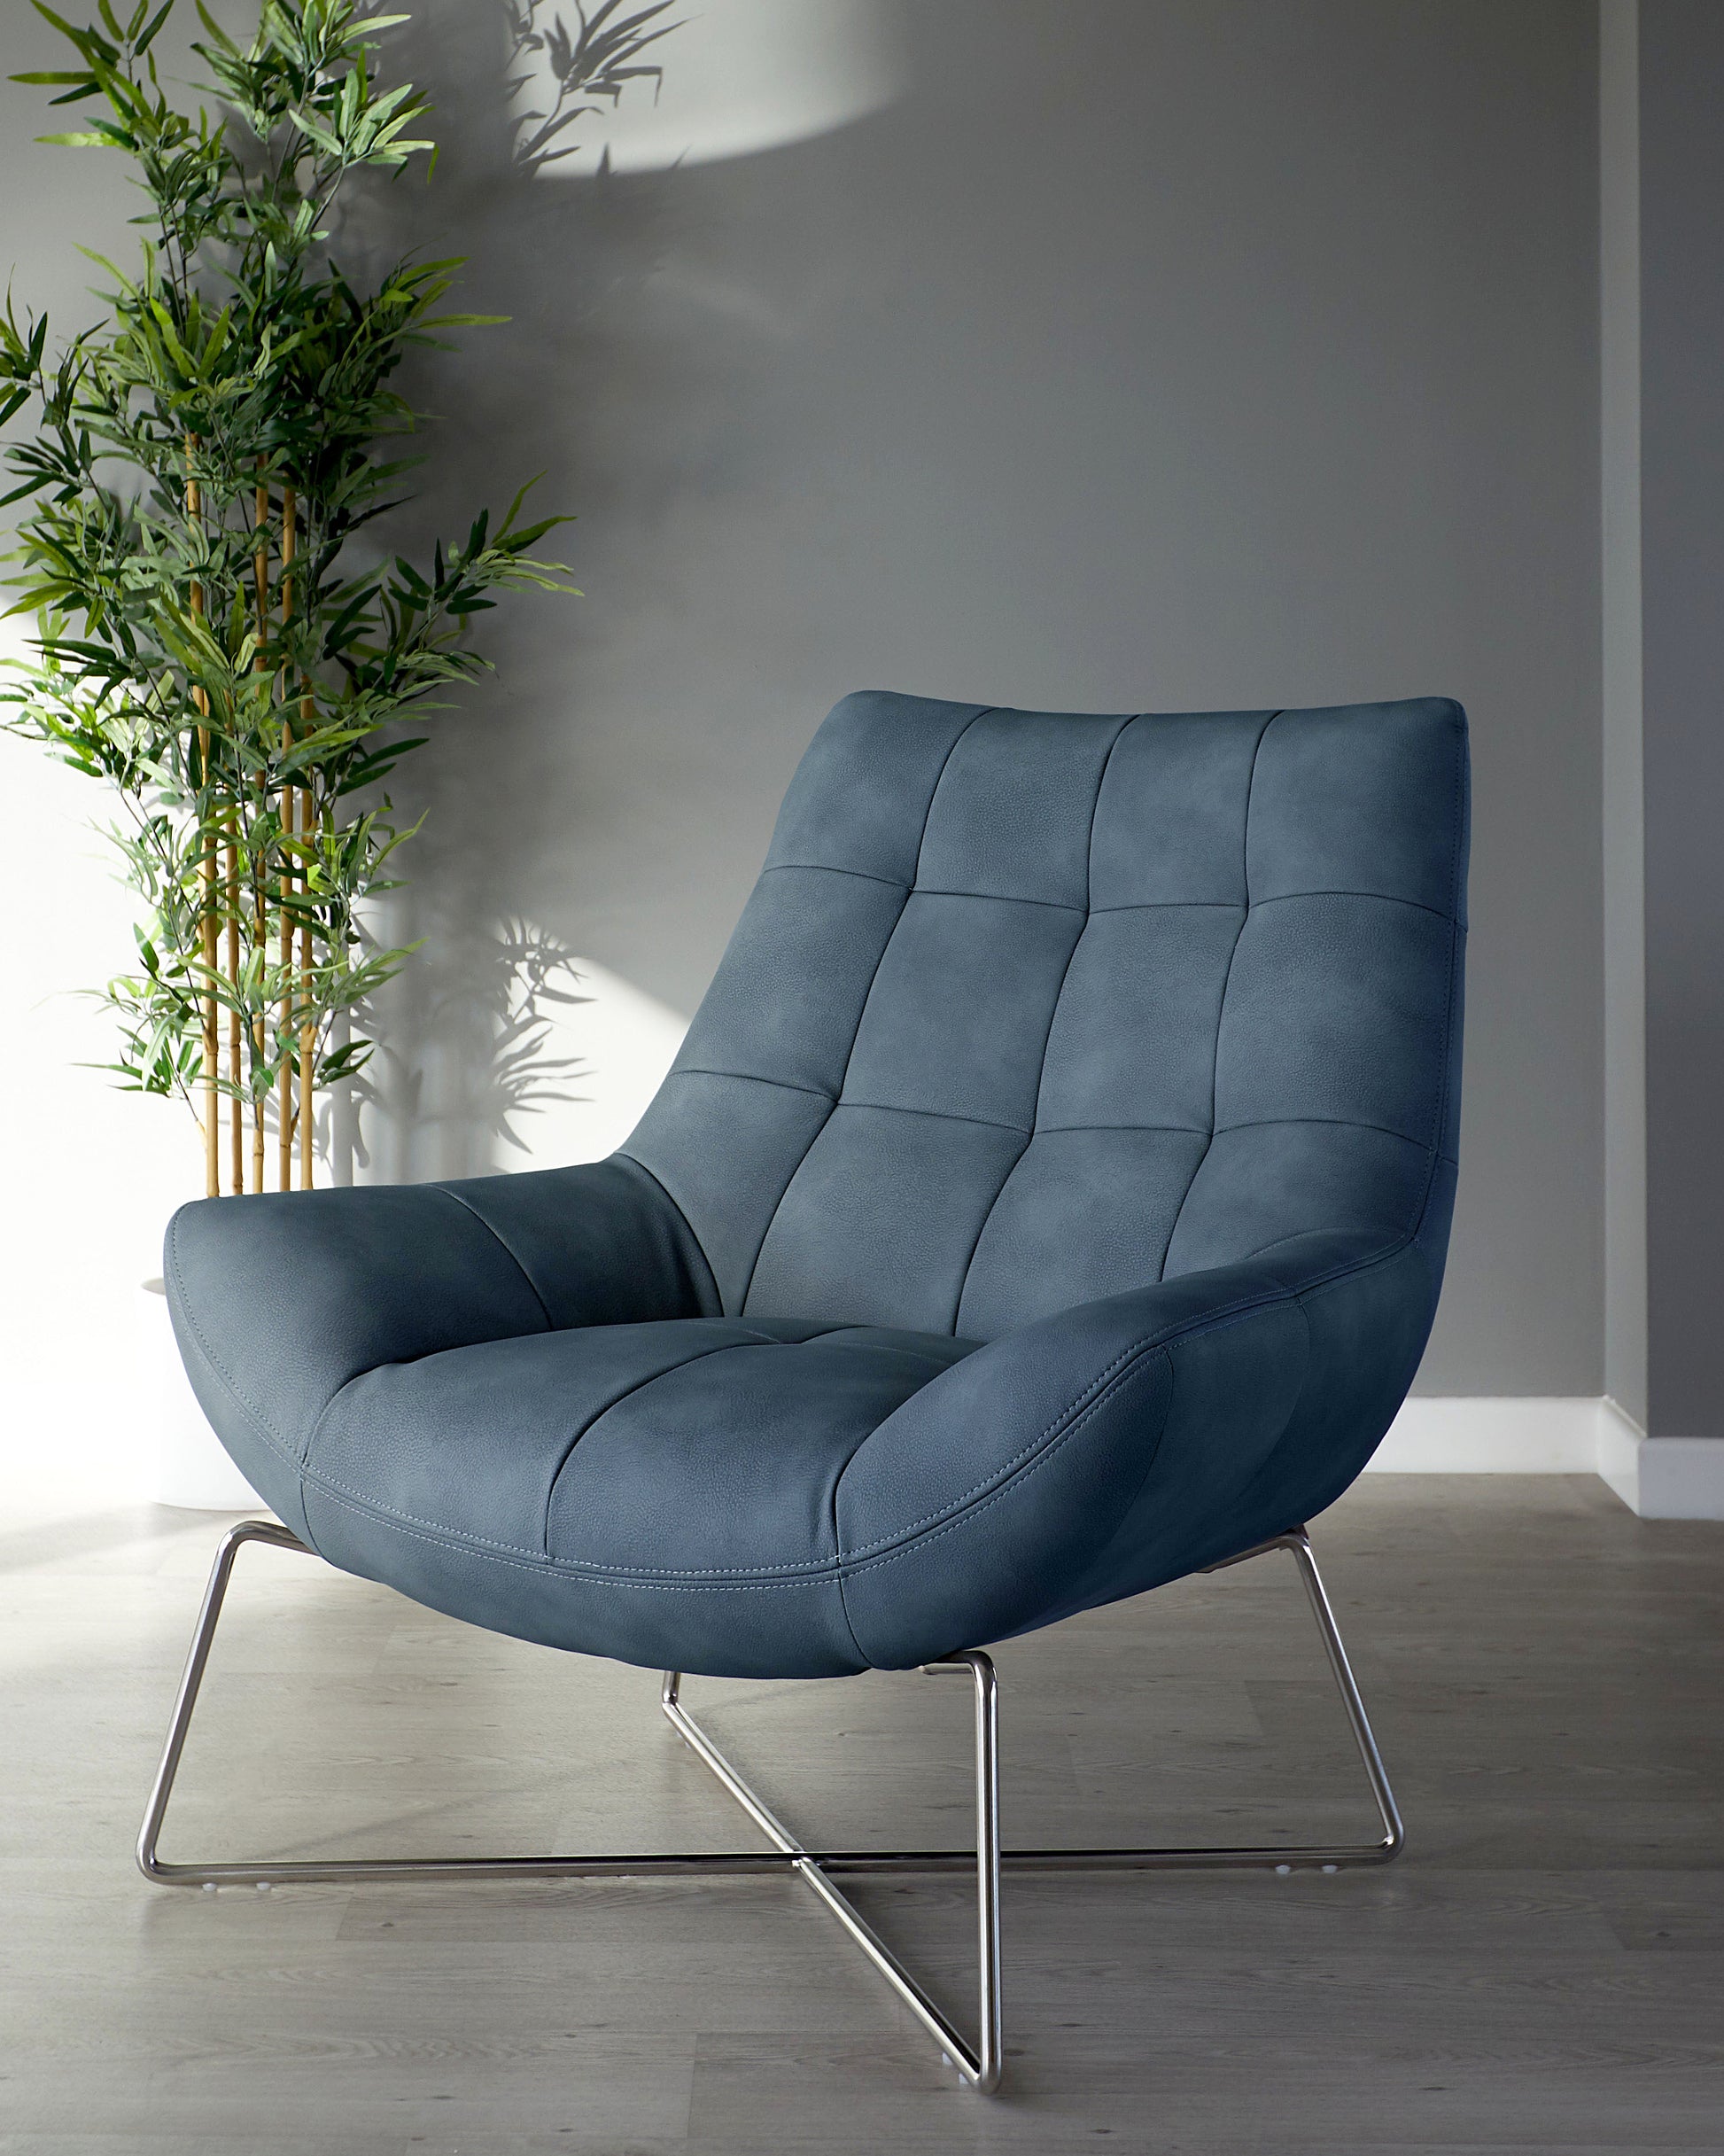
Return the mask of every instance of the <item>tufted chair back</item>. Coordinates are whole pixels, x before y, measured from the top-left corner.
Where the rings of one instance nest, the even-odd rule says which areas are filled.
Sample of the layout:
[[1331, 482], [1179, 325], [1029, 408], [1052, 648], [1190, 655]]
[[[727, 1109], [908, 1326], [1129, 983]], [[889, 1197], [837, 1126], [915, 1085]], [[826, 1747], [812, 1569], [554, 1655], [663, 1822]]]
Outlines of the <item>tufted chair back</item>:
[[1072, 1305], [1252, 1257], [1313, 1229], [1409, 1236], [1423, 1219], [1440, 1263], [1456, 1148], [1466, 783], [1464, 720], [1444, 700], [1300, 711], [1116, 717], [1038, 713], [864, 693], [838, 704], [811, 746], [786, 798], [767, 862], [675, 1066], [625, 1151], [665, 1187], [703, 1247], [726, 1314], [901, 1327], [983, 1341]]

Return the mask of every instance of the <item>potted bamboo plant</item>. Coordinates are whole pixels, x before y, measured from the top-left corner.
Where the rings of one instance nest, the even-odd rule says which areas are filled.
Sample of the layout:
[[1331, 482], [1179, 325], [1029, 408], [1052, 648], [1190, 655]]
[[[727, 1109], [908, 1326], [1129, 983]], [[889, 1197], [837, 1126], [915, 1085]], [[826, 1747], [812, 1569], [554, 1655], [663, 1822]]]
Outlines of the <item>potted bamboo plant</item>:
[[532, 549], [558, 518], [522, 521], [522, 497], [416, 564], [375, 543], [376, 518], [400, 501], [401, 440], [420, 419], [394, 383], [410, 350], [488, 318], [443, 310], [458, 261], [404, 259], [369, 280], [346, 273], [330, 243], [344, 198], [363, 174], [395, 174], [424, 152], [426, 103], [408, 84], [385, 88], [376, 73], [378, 39], [402, 18], [345, 0], [260, 0], [256, 35], [237, 43], [201, 6], [200, 58], [220, 114], [178, 110], [159, 77], [154, 49], [175, 2], [99, 0], [99, 23], [79, 27], [34, 0], [71, 48], [65, 69], [20, 76], [80, 110], [77, 127], [44, 141], [121, 152], [143, 193], [141, 261], [129, 272], [104, 261], [105, 320], [54, 348], [47, 321], [7, 306], [0, 327], [0, 424], [29, 409], [35, 424], [6, 449], [18, 511], [13, 611], [35, 614], [35, 658], [10, 677], [0, 719], [105, 784], [121, 813], [114, 836], [139, 907], [136, 959], [105, 991], [119, 1026], [118, 1082], [183, 1101], [201, 1125], [205, 1190], [210, 1196], [312, 1186], [319, 1101], [364, 1064], [363, 1006], [410, 955], [368, 938], [365, 905], [388, 884], [402, 838], [384, 790], [393, 766], [424, 741], [407, 725], [486, 665], [467, 631], [502, 588], [570, 588]]

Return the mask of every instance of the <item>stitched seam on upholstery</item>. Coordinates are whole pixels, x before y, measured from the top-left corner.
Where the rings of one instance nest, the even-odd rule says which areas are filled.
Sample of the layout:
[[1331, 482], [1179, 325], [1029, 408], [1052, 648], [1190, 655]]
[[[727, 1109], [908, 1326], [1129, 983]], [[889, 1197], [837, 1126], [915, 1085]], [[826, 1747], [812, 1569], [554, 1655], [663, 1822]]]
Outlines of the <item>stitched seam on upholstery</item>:
[[290, 1442], [268, 1419], [261, 1409], [246, 1396], [215, 1354], [191, 1310], [177, 1255], [177, 1226], [170, 1222], [168, 1251], [169, 1267], [181, 1291], [182, 1306], [195, 1343], [211, 1371], [270, 1451], [274, 1452], [296, 1473], [303, 1473], [303, 1465]]
[[[870, 1542], [838, 1550], [841, 1564], [886, 1548], [894, 1544], [921, 1537], [924, 1530], [951, 1522], [975, 1507], [974, 1500], [990, 1501], [988, 1495], [1015, 1477], [1019, 1470], [1044, 1450], [1061, 1444], [1070, 1428], [1088, 1418], [1116, 1379], [1130, 1374], [1128, 1366], [1148, 1359], [1168, 1343], [1138, 1342], [1115, 1358], [1037, 1436], [957, 1498], [928, 1514]], [[1229, 1313], [1217, 1313], [1216, 1324]]]
[[[707, 1565], [683, 1572], [676, 1572], [666, 1565], [608, 1565], [596, 1557], [554, 1557], [549, 1541], [549, 1514], [552, 1510], [552, 1498], [556, 1496], [556, 1483], [579, 1440], [602, 1417], [644, 1388], [671, 1374], [671, 1371], [656, 1371], [652, 1378], [644, 1378], [637, 1384], [610, 1401], [590, 1418], [560, 1460], [545, 1503], [545, 1556], [557, 1565], [577, 1565], [597, 1574], [636, 1574], [643, 1578], [728, 1578], [740, 1572], [816, 1572], [836, 1563], [836, 1557], [813, 1559], [806, 1563], [789, 1563], [786, 1565]], [[801, 1341], [775, 1341], [766, 1333], [757, 1333], [757, 1342], [774, 1348], [806, 1348], [819, 1338], [831, 1342], [835, 1348], [847, 1348], [850, 1345], [866, 1345], [877, 1354], [898, 1354], [916, 1356], [914, 1348], [881, 1348], [878, 1341], [832, 1341], [833, 1333], [849, 1333], [852, 1326], [822, 1326]], [[832, 1484], [832, 1548], [838, 1549], [838, 1479], [843, 1476], [842, 1467]], [[749, 1341], [726, 1341], [723, 1348], [711, 1348], [706, 1354], [723, 1354], [729, 1348], [743, 1348]], [[874, 1434], [865, 1428], [848, 1458], [856, 1458], [856, 1452]], [[672, 1369], [687, 1369], [689, 1363], [701, 1363], [705, 1356], [689, 1356], [687, 1362], [672, 1365]], [[936, 1368], [921, 1384], [930, 1384], [943, 1372]], [[436, 1527], [432, 1520], [423, 1520], [419, 1527]], [[498, 1544], [498, 1548], [516, 1548], [512, 1544]], [[941, 1369], [951, 1369], [956, 1366], [947, 1362]]]
[[973, 901], [979, 904], [1020, 905], [1081, 915], [1085, 909], [1062, 902], [1048, 900], [1021, 894], [990, 891], [971, 891], [919, 884], [914, 887], [914, 895], [926, 898], [944, 897]]
[[[580, 1567], [597, 1575], [608, 1576], [611, 1574], [648, 1577], [723, 1578], [733, 1576], [739, 1568], [704, 1568], [680, 1569], [672, 1568], [609, 1566], [595, 1559], [552, 1556], [548, 1549], [548, 1515], [549, 1505], [547, 1499], [547, 1515], [546, 1553], [554, 1563]], [[815, 1575], [830, 1568], [839, 1562], [835, 1553], [834, 1558], [787, 1563], [780, 1565], [754, 1565], [745, 1568], [750, 1575], [773, 1573]], [[842, 1325], [834, 1325], [819, 1328], [804, 1341], [795, 1343], [768, 1343], [781, 1345], [806, 1345], [815, 1339], [830, 1339], [831, 1335], [854, 1329]], [[837, 1490], [843, 1472], [842, 1468], [834, 1479], [832, 1506], [832, 1527], [834, 1551], [837, 1552], [839, 1539], [836, 1515]], [[892, 1352], [913, 1357], [916, 1350], [905, 1349], [889, 1349], [882, 1350], [877, 1343], [859, 1343], [831, 1340], [831, 1344], [843, 1346], [865, 1343], [875, 1352]], [[847, 1467], [850, 1459], [872, 1434], [871, 1430], [860, 1434], [844, 1464]], [[943, 1370], [956, 1366], [946, 1364], [936, 1368], [922, 1382], [932, 1382], [933, 1377], [943, 1374]], [[725, 1343], [730, 1347], [745, 1343]], [[431, 1527], [433, 1522], [420, 1522]], [[711, 1352], [719, 1352], [724, 1350], [716, 1349]], [[649, 1383], [655, 1381], [649, 1380], [643, 1382]], [[691, 1358], [690, 1361], [702, 1358]], [[611, 1405], [621, 1404], [614, 1401]], [[762, 1340], [769, 1338], [763, 1335]]]
[[[1113, 758], [1126, 730], [1141, 714], [1132, 714], [1122, 720], [1110, 742], [1097, 779], [1086, 841], [1085, 860], [1085, 902], [1083, 909], [1085, 930], [1088, 924], [1093, 882], [1093, 844], [1100, 797]], [[1060, 1004], [1083, 932], [1081, 929], [1068, 956], [1051, 1008], [1041, 1055], [1035, 1106], [1032, 1115], [1031, 1134], [1041, 1126], [1041, 1098], [1044, 1087], [1047, 1055]]]
[[862, 1647], [849, 1611], [845, 1591], [845, 1576], [841, 1571], [833, 1576], [838, 1606], [847, 1633], [855, 1647], [858, 1659], [868, 1668], [874, 1667], [872, 1659]]
[[400, 1363], [390, 1365], [373, 1365], [369, 1369], [354, 1373], [337, 1388], [318, 1414], [307, 1443], [304, 1466], [308, 1468], [318, 1443], [334, 1407], [352, 1387], [377, 1368], [405, 1366]]
[[547, 1331], [556, 1329], [548, 1308], [522, 1260], [496, 1229], [454, 1189], [447, 1185], [435, 1186], [459, 1205], [489, 1234], [520, 1273], [543, 1315]]
[[[910, 887], [897, 886], [905, 892], [897, 915], [883, 941], [869, 982], [858, 1003], [858, 1013], [840, 1077], [838, 1097], [842, 1098], [860, 1030], [881, 970], [915, 888], [913, 873]], [[829, 1119], [829, 1115], [811, 1136], [773, 1203], [738, 1300], [738, 1312], [744, 1312], [761, 1257], [784, 1200]], [[955, 736], [941, 762], [925, 806], [922, 829], [919, 838], [916, 868], [917, 871], [935, 799], [953, 755], [974, 726], [998, 707], [986, 707], [974, 713]]]
[[1021, 1126], [978, 1117], [926, 1108], [913, 1108], [905, 1104], [874, 1101], [845, 1098], [835, 1104], [849, 1109], [861, 1109], [872, 1111], [897, 1114], [932, 1119], [956, 1121], [1003, 1131], [1028, 1138], [1030, 1133]]
[[284, 1434], [277, 1430], [260, 1406], [250, 1398], [215, 1353], [203, 1330], [190, 1304], [178, 1257], [176, 1220], [170, 1223], [168, 1243], [169, 1269], [173, 1272], [188, 1326], [212, 1371], [222, 1382], [236, 1402], [253, 1421], [260, 1432], [297, 1467], [299, 1464], [299, 1456]]
[[1299, 1387], [1277, 1434], [1264, 1453], [1251, 1480], [1254, 1483], [1268, 1472], [1285, 1445], [1288, 1432], [1295, 1423], [1309, 1387], [1315, 1349], [1315, 1335], [1308, 1308], [1306, 1293], [1303, 1289], [1295, 1292], [1293, 1299], [1299, 1312], [1304, 1329], [1306, 1343], [1306, 1359]]
[[[838, 1516], [839, 1498], [844, 1475], [862, 1446], [874, 1433], [871, 1429], [861, 1434], [850, 1449], [844, 1461], [832, 1479], [828, 1506], [832, 1545], [838, 1561], [842, 1563], [842, 1537]], [[871, 1660], [864, 1652], [854, 1631], [844, 1599], [841, 1571], [838, 1584], [839, 1599], [846, 1627], [858, 1654], [866, 1662]]]
[[1309, 1125], [1359, 1129], [1390, 1136], [1424, 1153], [1431, 1149], [1427, 1143], [1379, 1125], [1361, 1118], [1298, 1116], [1277, 1118], [1252, 1119], [1217, 1128], [1214, 1135], [1218, 1136], [1238, 1131], [1258, 1128], [1276, 1128], [1289, 1125]]
[[692, 1246], [705, 1268], [715, 1306], [722, 1312], [722, 1297], [711, 1263], [692, 1224], [678, 1201], [655, 1172], [630, 1154], [619, 1147], [617, 1156], [625, 1161], [657, 1189], [686, 1230]]
[[[1354, 1276], [1350, 1274], [1332, 1274], [1312, 1282], [1304, 1283], [1293, 1292], [1294, 1298], [1301, 1304], [1347, 1286]], [[1368, 1267], [1361, 1267], [1361, 1272], [1387, 1265], [1413, 1249], [1411, 1236], [1402, 1236], [1391, 1248], [1372, 1259]]]
[[964, 1264], [951, 1319], [953, 1336], [957, 1331], [975, 1257], [1001, 1196], [1029, 1148], [1038, 1126], [1048, 1049], [1075, 957], [1089, 925], [1089, 904], [1092, 888], [1093, 840], [1099, 798], [1113, 757], [1125, 731], [1141, 713], [1122, 718], [1107, 746], [1096, 782], [1086, 842], [1085, 896], [1079, 930], [1071, 946], [1051, 1008], [1040, 1057], [1031, 1125], [1025, 1144], [1000, 1181], [976, 1230]]
[[788, 870], [832, 874], [871, 882], [907, 893], [911, 887], [896, 879], [890, 879], [834, 864], [815, 862], [769, 862], [761, 870], [762, 876]]
[[[815, 1131], [811, 1135], [808, 1148], [804, 1148], [803, 1155], [793, 1164], [774, 1201], [765, 1228], [749, 1264], [748, 1278], [744, 1284], [736, 1306], [736, 1314], [741, 1317], [747, 1296], [765, 1238], [766, 1234], [770, 1232], [773, 1218], [790, 1184], [795, 1179], [813, 1142], [830, 1118], [831, 1107], [836, 1104], [832, 1103], [828, 1095], [817, 1094], [810, 1096], [827, 1100], [829, 1104], [827, 1116], [822, 1117]], [[724, 1298], [717, 1279], [716, 1269], [699, 1238], [695, 1235], [695, 1240], [708, 1266], [709, 1273], [712, 1276], [715, 1297], [721, 1315], [725, 1314]], [[755, 1078], [734, 1073], [719, 1074], [735, 1082], [757, 1083], [767, 1086], [779, 1086], [779, 1081]], [[668, 1086], [675, 1078], [685, 1074], [673, 1069], [666, 1077], [664, 1084]], [[623, 1156], [633, 1161], [634, 1156], [625, 1153]], [[702, 1072], [688, 1075], [715, 1075]], [[695, 1233], [691, 1225], [690, 1230], [691, 1235]], [[672, 1195], [672, 1203], [677, 1203]], [[637, 1161], [635, 1165], [644, 1165]], [[650, 1174], [651, 1170], [642, 1170]], [[667, 1197], [672, 1195], [667, 1189]], [[780, 1086], [778, 1089], [788, 1089]]]
[[1102, 1125], [1090, 1124], [1076, 1125], [1037, 1125], [1035, 1134], [1038, 1137], [1052, 1135], [1089, 1132], [1139, 1132], [1194, 1135], [1206, 1138], [1211, 1134], [1202, 1126], [1175, 1125], [1154, 1124], [1123, 1123]]
[[951, 759], [968, 733], [980, 720], [998, 711], [1002, 707], [986, 706], [976, 712], [954, 738], [942, 760], [926, 804], [911, 885], [912, 891], [919, 887], [921, 854], [925, 848], [927, 831], [931, 820], [932, 809]]
[[[499, 1234], [447, 1185], [426, 1186], [449, 1198], [491, 1235], [521, 1275], [544, 1318], [546, 1333], [558, 1331], [540, 1295], [520, 1259]], [[307, 1437], [305, 1458], [308, 1465], [331, 1412], [346, 1390], [376, 1368], [406, 1365], [431, 1358], [435, 1355], [452, 1350], [431, 1350], [424, 1356], [391, 1358], [389, 1363], [370, 1366], [367, 1370], [356, 1372], [335, 1389], [320, 1412]], [[524, 1338], [530, 1335], [517, 1334], [501, 1336], [507, 1338]], [[485, 1344], [478, 1343], [463, 1343], [460, 1345]]]
[[834, 1576], [830, 1564], [823, 1573], [810, 1573], [800, 1580], [707, 1580], [696, 1575], [678, 1576], [660, 1581], [579, 1572], [555, 1561], [534, 1560], [524, 1554], [509, 1555], [503, 1548], [470, 1545], [461, 1537], [444, 1531], [429, 1533], [394, 1515], [380, 1515], [373, 1506], [353, 1499], [314, 1475], [306, 1475], [307, 1484], [342, 1509], [371, 1518], [386, 1517], [395, 1532], [442, 1551], [457, 1545], [474, 1557], [544, 1577], [563, 1575], [594, 1579], [603, 1585], [641, 1592], [767, 1592], [819, 1584]]
[[1368, 1270], [1396, 1255], [1411, 1239], [1406, 1236], [1391, 1248], [1361, 1261], [1342, 1263], [1298, 1290], [1281, 1286], [1246, 1296], [1187, 1325], [1177, 1324], [1170, 1335], [1153, 1333], [1123, 1349], [1036, 1438], [959, 1497], [936, 1511], [871, 1543], [839, 1552], [844, 1561], [912, 1536], [968, 1506], [972, 1500], [1013, 1473], [1058, 1433], [1070, 1417], [1089, 1411], [1099, 1391], [1106, 1388], [1123, 1366], [1188, 1338], [1199, 1338], [1234, 1319], [1285, 1301], [1309, 1288]]
[[[1164, 1346], [1147, 1355], [1122, 1374], [1114, 1384], [1022, 1470], [978, 1504], [912, 1542], [862, 1565], [849, 1567], [840, 1578], [852, 1578], [897, 1562], [975, 1521], [1020, 1489], [1083, 1430], [1083, 1427], [1162, 1357], [1172, 1367], [1169, 1346]], [[1161, 1441], [1160, 1433], [1145, 1468], [1145, 1475]]]
[[1233, 1263], [1248, 1264], [1289, 1243], [1302, 1241], [1313, 1234], [1328, 1232], [1321, 1230], [1300, 1229], [1277, 1237], [1248, 1252]]
[[1256, 770], [1263, 741], [1276, 720], [1284, 713], [1277, 709], [1266, 719], [1255, 742], [1248, 775], [1242, 837], [1242, 871], [1245, 885], [1245, 904], [1226, 967], [1217, 1013], [1213, 1064], [1209, 1141], [1195, 1165], [1174, 1217], [1173, 1224], [1162, 1257], [1161, 1278], [1164, 1280], [1167, 1254], [1177, 1233], [1184, 1206], [1213, 1146], [1219, 1071], [1220, 1037], [1225, 1014], [1226, 999], [1238, 948], [1249, 918], [1252, 905], [1249, 880], [1249, 831]]
[[[1287, 1431], [1296, 1418], [1309, 1385], [1309, 1351], [1306, 1377], [1280, 1435], [1261, 1460], [1253, 1478], [1254, 1484], [1271, 1471], [1285, 1444]], [[1308, 1302], [1346, 1283], [1336, 1278], [1299, 1290], [1295, 1297], [1306, 1325], [1309, 1348], [1314, 1345]], [[1385, 1264], [1413, 1249], [1415, 1231], [1402, 1239], [1386, 1257]]]
[[1001, 1195], [1029, 1148], [1033, 1139], [1033, 1132], [1022, 1132], [1023, 1141], [1002, 1178], [976, 1230], [964, 1264], [951, 1322], [952, 1337], [958, 1337], [958, 1327], [969, 1276], [981, 1241]]
[[559, 1481], [580, 1443], [605, 1415], [648, 1388], [659, 1379], [739, 1346], [782, 1343], [771, 1343], [768, 1335], [757, 1332], [750, 1342], [726, 1342], [704, 1350], [662, 1370], [638, 1379], [594, 1411], [573, 1434], [559, 1458], [547, 1487], [540, 1539], [545, 1556], [549, 1557], [549, 1522]]
[[1423, 912], [1440, 921], [1451, 923], [1454, 917], [1452, 914], [1398, 895], [1360, 890], [1324, 889], [1279, 893], [1254, 900], [1254, 905], [1258, 907], [1308, 899], [1333, 897], [1366, 899], [1404, 907]]
[[1121, 913], [1155, 910], [1224, 910], [1241, 913], [1246, 909], [1238, 902], [1226, 901], [1167, 900], [1131, 902], [1089, 909], [1092, 915], [1103, 915]]
[[1178, 1393], [1177, 1365], [1170, 1350], [1165, 1351], [1168, 1377], [1168, 1395], [1166, 1410], [1154, 1443], [1149, 1449], [1142, 1471], [1130, 1497], [1120, 1505], [1115, 1512], [1113, 1528], [1106, 1542], [1099, 1545], [1092, 1557], [1099, 1560], [1116, 1539], [1135, 1509], [1150, 1478], [1175, 1414]]
[[774, 1200], [751, 1259], [737, 1300], [736, 1313], [739, 1317], [745, 1313], [747, 1302], [760, 1258], [778, 1211], [789, 1188], [807, 1159], [816, 1140], [829, 1123], [836, 1105], [834, 1101], [812, 1133], [802, 1152], [791, 1164]]
[[1023, 1126], [980, 1117], [901, 1103], [849, 1098], [837, 1099], [820, 1089], [755, 1074], [687, 1065], [675, 1072], [673, 1076], [710, 1076], [774, 1086], [827, 1101], [829, 1107], [859, 1108], [876, 1111], [970, 1123], [1029, 1136], [1029, 1132]]
[[719, 1070], [703, 1066], [680, 1066], [674, 1075], [680, 1076], [703, 1075], [762, 1084], [792, 1091], [827, 1101], [829, 1106], [837, 1105], [835, 1097], [822, 1089], [801, 1085], [796, 1082], [765, 1077], [759, 1074]]
[[[711, 1070], [707, 1068], [676, 1065], [666, 1074], [665, 1084], [685, 1076], [713, 1076], [738, 1081], [811, 1093], [816, 1097], [833, 1101], [834, 1096], [817, 1089], [803, 1087], [793, 1083], [737, 1071]], [[633, 1155], [625, 1155], [632, 1160]]]

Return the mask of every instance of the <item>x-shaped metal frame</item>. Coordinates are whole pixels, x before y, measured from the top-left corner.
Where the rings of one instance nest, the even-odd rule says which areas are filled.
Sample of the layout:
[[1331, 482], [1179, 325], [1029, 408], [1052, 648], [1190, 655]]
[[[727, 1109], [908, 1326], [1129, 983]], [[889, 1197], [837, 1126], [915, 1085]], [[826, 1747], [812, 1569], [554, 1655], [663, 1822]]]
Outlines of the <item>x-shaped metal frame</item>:
[[[222, 1537], [203, 1600], [136, 1848], [139, 1868], [154, 1883], [206, 1887], [413, 1878], [662, 1876], [792, 1871], [812, 1888], [931, 2035], [963, 2079], [984, 2093], [998, 2088], [1002, 2063], [1000, 1884], [1004, 1869], [1035, 1872], [1316, 1866], [1325, 1870], [1390, 1862], [1404, 1845], [1402, 1823], [1303, 1526], [1206, 1569], [1215, 1573], [1273, 1550], [1288, 1550], [1295, 1559], [1377, 1806], [1383, 1835], [1375, 1843], [1320, 1847], [1001, 1849], [999, 1826], [998, 1680], [990, 1657], [969, 1649], [925, 1666], [969, 1675], [975, 1702], [975, 1851], [812, 1850], [800, 1842], [756, 1794], [681, 1703], [681, 1673], [664, 1673], [660, 1702], [667, 1718], [772, 1845], [768, 1850], [718, 1854], [657, 1852], [615, 1856], [478, 1856], [195, 1863], [165, 1863], [156, 1850], [236, 1557], [248, 1541], [312, 1554], [291, 1531], [272, 1521], [251, 1520], [236, 1524]], [[976, 1880], [979, 1955], [979, 2035], [974, 2045], [936, 2005], [835, 1882], [835, 1874], [904, 1871], [930, 1873], [973, 1870]]]

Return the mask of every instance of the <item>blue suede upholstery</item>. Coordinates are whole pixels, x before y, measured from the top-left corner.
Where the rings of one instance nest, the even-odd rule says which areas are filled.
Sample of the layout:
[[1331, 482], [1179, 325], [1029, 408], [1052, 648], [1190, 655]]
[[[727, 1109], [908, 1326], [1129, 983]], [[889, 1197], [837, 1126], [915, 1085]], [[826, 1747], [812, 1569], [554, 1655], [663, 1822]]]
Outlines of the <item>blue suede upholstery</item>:
[[652, 1667], [783, 1677], [909, 1666], [1141, 1591], [1247, 1547], [1328, 1505], [1365, 1465], [1411, 1382], [1439, 1293], [1456, 1167], [1468, 792], [1464, 715], [1442, 700], [1322, 710], [1116, 718], [1031, 713], [870, 693], [845, 699], [817, 734], [786, 798], [766, 866], [673, 1070], [628, 1143], [607, 1163], [435, 1186], [377, 1187], [194, 1203], [169, 1226], [166, 1276], [186, 1366], [214, 1426], [261, 1494], [329, 1560], [481, 1626]]

